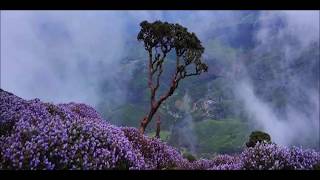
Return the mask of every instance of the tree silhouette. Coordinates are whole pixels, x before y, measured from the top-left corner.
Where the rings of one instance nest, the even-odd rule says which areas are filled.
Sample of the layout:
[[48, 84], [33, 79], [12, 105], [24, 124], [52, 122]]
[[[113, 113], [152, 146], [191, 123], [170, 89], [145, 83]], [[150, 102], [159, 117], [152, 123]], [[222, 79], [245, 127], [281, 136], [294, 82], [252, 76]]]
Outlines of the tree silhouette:
[[[148, 61], [148, 86], [151, 92], [150, 103], [150, 112], [142, 119], [140, 126], [140, 132], [143, 134], [149, 122], [150, 122], [160, 106], [169, 96], [171, 96], [179, 84], [180, 80], [192, 76], [199, 75], [203, 72], [207, 72], [208, 66], [200, 60], [204, 51], [204, 47], [201, 44], [201, 42], [194, 33], [188, 32], [186, 28], [178, 24], [171, 24], [166, 22], [156, 21], [152, 23], [146, 21], [140, 22], [141, 29], [137, 37], [138, 41], [142, 41], [149, 56]], [[171, 51], [175, 52], [176, 60], [176, 68], [171, 80], [169, 89], [157, 99], [156, 94], [160, 86], [160, 80], [163, 70], [163, 64], [167, 56]], [[156, 124], [160, 124], [159, 119]]]

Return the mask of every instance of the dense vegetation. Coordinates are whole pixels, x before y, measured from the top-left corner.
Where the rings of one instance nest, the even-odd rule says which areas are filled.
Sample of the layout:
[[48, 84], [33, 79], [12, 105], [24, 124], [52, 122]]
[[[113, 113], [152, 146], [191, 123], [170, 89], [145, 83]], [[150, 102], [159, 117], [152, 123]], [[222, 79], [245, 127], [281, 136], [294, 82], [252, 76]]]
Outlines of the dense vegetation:
[[198, 160], [190, 155], [184, 156], [174, 148], [159, 140], [142, 135], [137, 129], [126, 127], [117, 127], [104, 120], [94, 109], [83, 104], [78, 104], [72, 103], [55, 105], [48, 103], [44, 103], [37, 99], [26, 101], [16, 96], [1, 89], [0, 92], [1, 119], [0, 124], [1, 129], [0, 140], [0, 169], [313, 169], [316, 164], [320, 162], [320, 153], [312, 150], [304, 150], [300, 148], [296, 148], [290, 149], [272, 144], [266, 144], [258, 142], [256, 146], [246, 149], [242, 153], [233, 155], [218, 155], [211, 160], [201, 159]]
[[186, 169], [193, 170], [197, 169], [212, 170], [265, 169], [313, 169], [317, 167], [320, 162], [320, 153], [309, 149], [303, 149], [295, 147], [291, 149], [274, 144], [259, 142], [253, 147], [246, 148], [240, 153], [233, 155], [218, 155], [210, 159], [197, 159], [191, 155], [182, 155], [179, 151], [163, 142], [158, 139], [148, 137], [141, 134], [136, 128], [122, 127], [115, 126], [104, 120], [94, 109], [83, 104], [79, 104], [73, 103], [56, 105], [48, 103], [44, 103], [37, 99], [26, 101], [12, 94], [0, 89], [0, 127], [1, 131], [0, 138], [0, 169], [114, 169]]

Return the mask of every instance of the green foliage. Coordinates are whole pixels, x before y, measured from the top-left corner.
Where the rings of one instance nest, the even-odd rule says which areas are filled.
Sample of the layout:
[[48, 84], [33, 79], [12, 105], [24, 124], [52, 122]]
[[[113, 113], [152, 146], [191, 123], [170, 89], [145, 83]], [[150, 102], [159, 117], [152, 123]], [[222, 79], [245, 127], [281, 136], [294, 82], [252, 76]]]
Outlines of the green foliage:
[[203, 52], [204, 48], [201, 46], [200, 41], [194, 33], [189, 33], [186, 28], [178, 24], [171, 24], [166, 22], [156, 21], [152, 23], [146, 22], [148, 21], [144, 21], [140, 23], [141, 29], [141, 30], [138, 35], [137, 39], [139, 40], [143, 40], [145, 44], [146, 49], [148, 49], [152, 48], [159, 43], [163, 44], [162, 43], [161, 41], [167, 40], [168, 41], [173, 41], [171, 42], [173, 43], [169, 45], [173, 45], [176, 50], [181, 50], [185, 48], [189, 49], [197, 49]]
[[[176, 54], [177, 60], [176, 64], [175, 81], [179, 82], [178, 81], [188, 76], [199, 75], [203, 72], [207, 72], [208, 66], [204, 63], [202, 61], [201, 57], [204, 52], [204, 48], [201, 44], [201, 42], [195, 34], [188, 32], [188, 29], [178, 24], [173, 24], [166, 22], [156, 21], [152, 23], [146, 21], [140, 22], [141, 29], [137, 37], [138, 41], [143, 41], [145, 48], [149, 53], [150, 66], [152, 71], [155, 72], [159, 71], [158, 78], [162, 72], [162, 65], [165, 59], [167, 54], [174, 48]], [[187, 72], [188, 69], [187, 66], [192, 64], [195, 66], [195, 72]], [[152, 73], [150, 76], [154, 75]], [[155, 54], [152, 52], [155, 51]]]
[[248, 134], [249, 134], [249, 126], [245, 123], [238, 119], [233, 119], [211, 120], [211, 119], [195, 123], [195, 127], [194, 127], [196, 134], [198, 142], [198, 147], [197, 151], [202, 154], [209, 153], [211, 154], [215, 152], [224, 153], [228, 153], [237, 152], [241, 150]]
[[260, 131], [254, 131], [250, 134], [249, 139], [249, 140], [246, 144], [247, 147], [253, 147], [255, 146], [257, 142], [261, 142], [264, 141], [268, 143], [272, 142], [271, 141], [271, 139], [270, 135], [264, 132]]
[[136, 106], [132, 104], [126, 104], [111, 112], [110, 113], [108, 119], [114, 124], [119, 125], [123, 125], [131, 127], [138, 127], [139, 123], [136, 121], [139, 119], [144, 115], [144, 111], [142, 107]]
[[[170, 132], [165, 130], [161, 130], [160, 133], [160, 139], [163, 141], [167, 141], [168, 140], [170, 136]], [[154, 131], [147, 134], [149, 137], [155, 137], [155, 132]]]
[[188, 152], [185, 152], [181, 155], [184, 155], [182, 156], [188, 160], [188, 161], [192, 162], [197, 160], [197, 158], [192, 154]]

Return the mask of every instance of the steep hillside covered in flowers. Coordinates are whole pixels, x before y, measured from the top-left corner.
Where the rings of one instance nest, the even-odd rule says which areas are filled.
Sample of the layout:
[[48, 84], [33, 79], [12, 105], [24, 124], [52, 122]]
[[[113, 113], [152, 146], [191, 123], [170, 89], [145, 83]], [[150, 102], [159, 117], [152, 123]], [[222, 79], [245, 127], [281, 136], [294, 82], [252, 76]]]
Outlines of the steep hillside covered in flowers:
[[79, 104], [73, 103], [56, 105], [42, 102], [38, 99], [30, 100], [25, 100], [16, 96], [13, 94], [0, 89], [0, 169], [120, 169], [197, 169], [220, 170], [255, 169], [314, 169], [315, 165], [320, 164], [320, 153], [313, 150], [304, 150], [300, 148], [292, 148], [282, 147], [275, 144], [258, 144], [252, 148], [248, 148], [238, 155], [220, 155], [211, 160], [203, 159], [197, 160], [190, 162], [182, 156], [180, 152], [160, 140], [148, 137], [140, 134], [137, 129], [128, 127], [118, 127], [111, 124], [105, 120], [92, 108], [84, 104]]

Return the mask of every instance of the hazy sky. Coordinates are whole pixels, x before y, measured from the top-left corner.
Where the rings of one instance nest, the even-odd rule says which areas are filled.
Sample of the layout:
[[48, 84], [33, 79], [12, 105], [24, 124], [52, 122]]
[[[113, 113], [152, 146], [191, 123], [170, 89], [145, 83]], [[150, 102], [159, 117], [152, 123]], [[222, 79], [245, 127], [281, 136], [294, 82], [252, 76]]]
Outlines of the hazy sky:
[[[127, 56], [127, 40], [135, 38], [139, 30], [139, 23], [143, 20], [149, 20], [151, 21], [159, 19], [180, 22], [194, 31], [201, 35], [209, 28], [208, 23], [204, 23], [204, 18], [208, 18], [215, 15], [215, 13], [209, 12], [186, 12], [182, 11], [174, 12], [150, 11], [2, 11], [1, 22], [1, 66], [1, 87], [18, 95], [28, 99], [38, 97], [45, 100], [57, 102], [74, 101], [79, 101], [88, 103], [94, 106], [97, 99], [97, 88], [102, 80], [113, 80], [120, 68], [119, 63], [121, 59]], [[115, 89], [110, 96], [119, 95], [124, 92], [119, 92], [122, 88], [121, 82], [115, 81], [114, 83]], [[130, 69], [127, 75], [123, 74], [125, 80], [130, 74]]]

